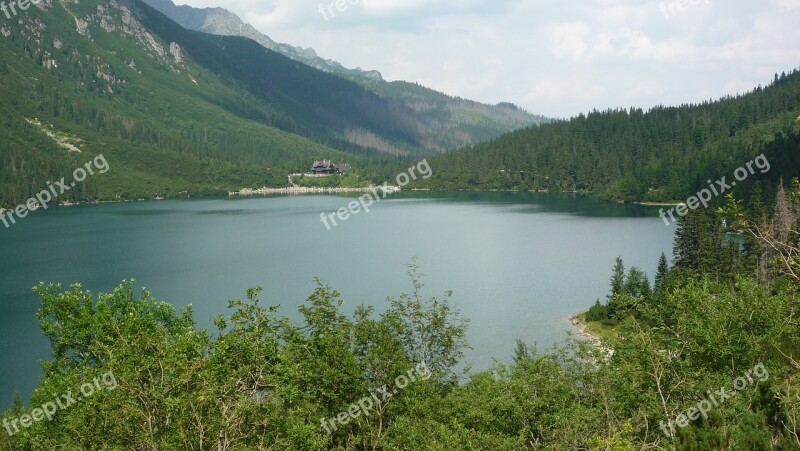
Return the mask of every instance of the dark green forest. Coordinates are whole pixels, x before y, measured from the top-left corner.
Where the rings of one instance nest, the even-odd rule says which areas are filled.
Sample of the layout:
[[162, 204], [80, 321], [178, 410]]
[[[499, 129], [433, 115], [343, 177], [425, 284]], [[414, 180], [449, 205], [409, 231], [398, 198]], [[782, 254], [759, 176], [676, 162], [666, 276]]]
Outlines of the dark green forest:
[[780, 178], [796, 175], [800, 158], [800, 70], [778, 75], [765, 87], [759, 87], [748, 93], [698, 104], [670, 107], [658, 106], [646, 111], [637, 108], [596, 111], [570, 119], [528, 128], [465, 149], [455, 150], [431, 160], [436, 175], [424, 184], [433, 188], [483, 190], [487, 189], [520, 190], [588, 191], [610, 200], [647, 201], [681, 201], [707, 185], [706, 179], [730, 175], [736, 169], [763, 152], [774, 164], [768, 178], [776, 184]]

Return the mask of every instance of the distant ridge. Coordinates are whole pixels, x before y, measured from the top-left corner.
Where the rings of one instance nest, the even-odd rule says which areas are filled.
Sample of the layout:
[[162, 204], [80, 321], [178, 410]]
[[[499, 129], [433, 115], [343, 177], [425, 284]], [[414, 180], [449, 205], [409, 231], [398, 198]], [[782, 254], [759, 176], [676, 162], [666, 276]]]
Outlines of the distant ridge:
[[185, 28], [217, 35], [248, 37], [267, 48], [295, 60], [323, 71], [372, 80], [383, 80], [381, 73], [375, 70], [349, 69], [337, 62], [319, 57], [314, 49], [290, 45], [276, 42], [269, 37], [243, 21], [235, 14], [223, 8], [196, 8], [186, 5], [176, 5], [170, 0], [143, 0], [149, 5], [160, 11]]
[[[532, 115], [507, 101], [496, 105], [489, 105], [448, 95], [416, 84], [403, 81], [385, 82], [379, 71], [346, 68], [337, 62], [319, 57], [314, 50], [278, 43], [244, 22], [235, 14], [222, 8], [196, 8], [185, 5], [177, 6], [170, 0], [142, 0], [185, 28], [222, 36], [239, 36], [251, 39], [265, 47], [289, 58], [320, 70], [341, 76], [364, 86], [390, 103], [389, 107], [405, 116], [401, 122], [412, 123], [420, 140], [420, 145], [428, 151], [440, 152], [489, 140], [516, 129], [548, 122], [549, 118]], [[364, 147], [376, 148], [388, 154], [401, 152], [395, 145], [385, 141], [371, 131], [356, 127], [351, 127], [343, 130], [349, 143]]]

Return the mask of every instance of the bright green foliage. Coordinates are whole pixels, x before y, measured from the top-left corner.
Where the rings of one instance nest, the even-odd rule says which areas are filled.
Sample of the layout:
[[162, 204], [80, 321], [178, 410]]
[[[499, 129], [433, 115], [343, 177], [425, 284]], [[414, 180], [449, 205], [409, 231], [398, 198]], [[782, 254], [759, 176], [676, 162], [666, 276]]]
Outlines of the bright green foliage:
[[[745, 273], [712, 267], [726, 262], [728, 246], [724, 241], [720, 215], [712, 212], [702, 216], [688, 215], [676, 239], [676, 265], [671, 269], [662, 254], [655, 291], [644, 273], [617, 260], [607, 307], [598, 302], [586, 317], [616, 325], [613, 351], [578, 340], [543, 354], [519, 341], [511, 363], [459, 379], [456, 370], [466, 347], [466, 323], [446, 298], [423, 299], [421, 276], [415, 262], [409, 267], [413, 292], [388, 299], [388, 307], [378, 316], [370, 306], [359, 306], [351, 317], [343, 313], [341, 295], [321, 282], [300, 309], [301, 324], [275, 316], [277, 306], [261, 306], [258, 287], [247, 291], [246, 299], [230, 301], [231, 315], [213, 320], [219, 331], [215, 336], [196, 329], [189, 307], [181, 312], [143, 292], [137, 298], [133, 282], [125, 282], [112, 293], [93, 296], [76, 285], [69, 288], [42, 284], [35, 288], [43, 303], [38, 318], [53, 347], [53, 358], [44, 364], [45, 374], [34, 393], [30, 409], [18, 403], [2, 416], [14, 419], [112, 369], [118, 385], [112, 390], [103, 390], [8, 438], [0, 433], [0, 449], [30, 450], [51, 449], [343, 450], [562, 449], [622, 450], [641, 449], [797, 449], [800, 444], [800, 286], [789, 273], [774, 272], [768, 284]], [[389, 397], [380, 396], [356, 417], [345, 413], [383, 387], [393, 392], [397, 380], [420, 362], [427, 364], [432, 376], [415, 380]], [[721, 389], [731, 394], [736, 380], [746, 382], [731, 396], [709, 405], [707, 416], [688, 413]], [[787, 205], [769, 208], [772, 222], [794, 203], [794, 191], [782, 193]], [[325, 421], [341, 415], [350, 419], [327, 432]], [[747, 207], [734, 199], [723, 213], [745, 212]]]
[[640, 268], [632, 267], [625, 275], [625, 267], [622, 258], [618, 257], [616, 261], [611, 279], [611, 291], [606, 305], [601, 304], [599, 300], [587, 313], [586, 319], [591, 322], [599, 321], [609, 327], [617, 324], [631, 314], [637, 313], [652, 297], [652, 288], [647, 276]]
[[[412, 267], [414, 295], [400, 295], [379, 318], [373, 318], [371, 308], [360, 307], [353, 320], [342, 313], [340, 294], [321, 283], [300, 310], [305, 322], [299, 325], [273, 315], [278, 306], [262, 307], [259, 300], [260, 288], [248, 289], [246, 300], [231, 300], [232, 315], [213, 319], [220, 332], [216, 337], [195, 329], [190, 307], [178, 314], [170, 304], [156, 301], [146, 291], [135, 297], [133, 281], [124, 283], [112, 293], [95, 296], [76, 285], [63, 292], [60, 286], [43, 284], [35, 288], [43, 303], [39, 316], [43, 330], [52, 342], [54, 358], [45, 364], [45, 376], [31, 399], [34, 407], [49, 401], [57, 394], [73, 391], [103, 372], [112, 371], [119, 385], [59, 411], [52, 421], [41, 421], [9, 438], [15, 449], [53, 449], [58, 446], [74, 449], [255, 449], [269, 445], [282, 449], [308, 449], [364, 447], [369, 449], [384, 440], [393, 422], [421, 399], [437, 399], [454, 385], [453, 368], [464, 353], [466, 325], [446, 300], [420, 298], [421, 283], [416, 268]], [[389, 399], [381, 399], [372, 412], [336, 429], [330, 437], [321, 424], [383, 387], [394, 388], [398, 376], [405, 375], [419, 363], [426, 363], [433, 372], [432, 378], [419, 377]], [[13, 418], [22, 414], [19, 405], [5, 415]]]
[[621, 257], [618, 257], [615, 264], [611, 281], [611, 297], [616, 296], [622, 293], [624, 289], [625, 285], [625, 270], [624, 263]]
[[420, 273], [416, 261], [408, 269], [413, 285], [412, 294], [404, 294], [397, 298], [389, 298], [388, 300], [392, 308], [385, 316], [386, 320], [395, 327], [395, 335], [401, 342], [412, 361], [425, 363], [433, 374], [435, 379], [444, 382], [455, 382], [456, 375], [451, 372], [452, 368], [458, 364], [463, 357], [463, 352], [468, 346], [465, 336], [468, 322], [461, 319], [459, 313], [451, 309], [449, 299], [453, 292], [445, 293], [446, 298], [442, 300], [436, 297], [426, 300], [421, 297], [422, 284], [421, 280], [424, 275]]
[[631, 296], [639, 298], [649, 298], [652, 291], [647, 275], [641, 270], [638, 268], [634, 267], [630, 269], [625, 281], [625, 285], [624, 288], [625, 292]]
[[601, 304], [599, 298], [594, 305], [587, 311], [586, 316], [586, 320], [590, 322], [594, 322], [601, 321], [608, 318], [608, 313], [606, 305]]
[[635, 451], [636, 449], [633, 443], [632, 436], [633, 426], [629, 423], [625, 423], [621, 431], [617, 432], [607, 439], [599, 437], [594, 437], [589, 440], [589, 446], [592, 451]]

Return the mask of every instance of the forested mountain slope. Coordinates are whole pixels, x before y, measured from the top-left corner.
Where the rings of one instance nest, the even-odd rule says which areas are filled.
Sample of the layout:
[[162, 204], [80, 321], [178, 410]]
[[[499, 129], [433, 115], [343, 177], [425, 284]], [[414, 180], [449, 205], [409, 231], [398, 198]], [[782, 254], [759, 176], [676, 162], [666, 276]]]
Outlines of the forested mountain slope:
[[223, 36], [238, 36], [250, 38], [267, 48], [295, 60], [324, 71], [342, 75], [377, 80], [383, 80], [380, 72], [374, 70], [350, 69], [346, 68], [336, 61], [319, 57], [313, 48], [304, 48], [276, 42], [250, 25], [245, 23], [235, 14], [223, 8], [218, 7], [210, 8], [197, 8], [187, 5], [177, 5], [171, 0], [144, 0], [150, 5], [160, 11], [185, 28]]
[[[387, 102], [357, 84], [292, 61], [243, 38], [212, 36], [184, 29], [138, 0], [114, 1], [87, 0], [80, 2], [43, 2], [18, 12], [13, 21], [0, 22], [0, 113], [4, 120], [0, 135], [0, 206], [13, 207], [84, 162], [86, 158], [59, 145], [53, 135], [72, 143], [86, 155], [105, 154], [111, 166], [110, 175], [87, 180], [69, 193], [71, 200], [108, 199], [222, 192], [239, 186], [284, 185], [287, 171], [306, 168], [314, 159], [329, 158], [354, 162], [386, 160], [381, 151], [395, 154], [422, 151], [412, 125], [396, 120]], [[375, 137], [376, 146], [361, 147], [347, 142], [346, 130], [369, 130]]]
[[781, 176], [797, 175], [800, 168], [800, 139], [797, 120], [800, 113], [800, 72], [796, 71], [778, 76], [765, 88], [760, 87], [746, 94], [698, 104], [672, 107], [657, 106], [646, 112], [640, 109], [597, 111], [570, 119], [517, 131], [488, 142], [450, 152], [430, 162], [437, 170], [435, 176], [425, 183], [430, 187], [469, 189], [522, 189], [587, 190], [615, 199], [661, 201], [685, 199], [691, 193], [708, 184], [707, 180], [731, 175], [734, 170], [765, 151], [773, 163], [769, 178], [776, 180]]
[[[345, 68], [335, 61], [318, 57], [315, 51], [278, 43], [243, 22], [234, 14], [222, 8], [195, 8], [185, 5], [176, 6], [171, 0], [143, 0], [188, 29], [226, 36], [241, 36], [249, 38], [268, 48], [295, 60], [324, 71], [337, 74], [363, 85], [386, 101], [399, 122], [408, 123], [417, 139], [417, 144], [430, 151], [441, 151], [473, 144], [497, 137], [504, 133], [530, 125], [548, 122], [546, 117], [534, 116], [511, 104], [488, 105], [451, 96], [408, 82], [385, 82], [379, 72]], [[350, 127], [347, 132], [347, 141], [363, 146], [374, 145], [388, 151], [389, 146], [377, 144], [376, 136], [367, 130]]]

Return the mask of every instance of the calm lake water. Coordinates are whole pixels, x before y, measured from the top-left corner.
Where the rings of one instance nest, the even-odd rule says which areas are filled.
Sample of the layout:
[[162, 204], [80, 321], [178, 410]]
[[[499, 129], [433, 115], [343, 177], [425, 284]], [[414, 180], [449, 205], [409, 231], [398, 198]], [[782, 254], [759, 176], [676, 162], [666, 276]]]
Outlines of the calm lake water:
[[5, 408], [17, 392], [27, 397], [41, 375], [39, 361], [50, 357], [48, 340], [40, 332], [35, 316], [39, 301], [30, 289], [40, 281], [70, 283], [79, 282], [94, 292], [111, 290], [125, 279], [134, 278], [158, 298], [180, 306], [192, 303], [199, 326], [210, 327], [210, 317], [227, 312], [227, 299], [244, 296], [245, 288], [263, 285], [262, 303], [282, 305], [282, 313], [297, 318], [297, 307], [313, 292], [316, 275], [341, 292], [348, 312], [362, 302], [383, 309], [386, 297], [411, 290], [406, 267], [415, 255], [426, 277], [424, 293], [428, 298], [453, 289], [453, 302], [470, 321], [469, 337], [472, 348], [465, 359], [477, 370], [490, 368], [494, 358], [508, 362], [518, 337], [542, 349], [566, 340], [570, 314], [584, 311], [607, 292], [615, 257], [622, 256], [627, 266], [640, 266], [653, 276], [660, 253], [670, 255], [674, 227], [666, 227], [652, 207], [603, 203], [581, 195], [514, 193], [400, 193], [375, 205], [369, 214], [360, 213], [330, 231], [323, 226], [318, 215], [345, 207], [352, 197], [329, 196], [269, 197], [144, 202], [58, 208], [36, 212], [9, 228], [0, 230], [0, 409]]

